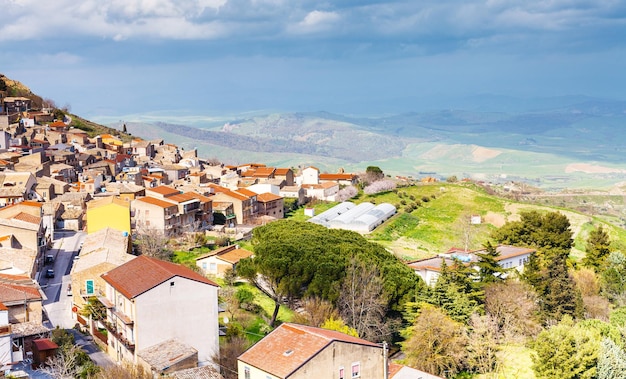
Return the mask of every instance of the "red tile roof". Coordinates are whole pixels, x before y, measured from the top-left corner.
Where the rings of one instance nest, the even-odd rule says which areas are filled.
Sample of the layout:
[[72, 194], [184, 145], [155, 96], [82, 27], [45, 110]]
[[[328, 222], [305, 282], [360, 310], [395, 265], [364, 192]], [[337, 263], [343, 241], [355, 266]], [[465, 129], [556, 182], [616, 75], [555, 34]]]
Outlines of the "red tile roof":
[[57, 349], [59, 346], [48, 338], [44, 338], [42, 339], [37, 339], [32, 341], [35, 345], [38, 351], [43, 351]]
[[254, 192], [245, 188], [239, 188], [235, 191], [238, 193], [248, 197], [252, 197], [257, 196], [257, 193]]
[[260, 167], [259, 169], [258, 167], [254, 173], [254, 176], [259, 177], [268, 177], [274, 174], [276, 169], [273, 167]]
[[276, 168], [275, 172], [275, 176], [276, 175], [284, 176], [288, 174], [288, 172], [292, 169], [286, 168]]
[[42, 298], [38, 285], [29, 277], [23, 276], [0, 274], [0, 302], [4, 303], [17, 302], [23, 302], [26, 300], [41, 300]]
[[342, 174], [336, 173], [338, 174], [331, 174], [325, 173], [323, 174], [319, 174], [319, 179], [322, 180], [352, 180], [356, 176], [353, 174]]
[[174, 189], [174, 188], [162, 185], [154, 188], [151, 188], [148, 190], [165, 196], [169, 196], [177, 194], [181, 193], [179, 192], [181, 191]]
[[28, 222], [32, 224], [39, 224], [41, 220], [40, 217], [34, 216], [30, 214], [23, 212], [21, 212], [13, 216], [13, 219]]
[[257, 200], [260, 202], [264, 203], [278, 200], [282, 199], [282, 197], [278, 195], [272, 194], [274, 193], [266, 193], [260, 194], [257, 196]]
[[136, 200], [139, 201], [150, 204], [158, 206], [165, 209], [165, 208], [176, 207], [176, 204], [155, 198], [151, 197], [143, 197]]
[[241, 355], [238, 359], [243, 362], [260, 369], [272, 375], [283, 378], [287, 377], [318, 353], [334, 342], [342, 342], [381, 348], [377, 344], [358, 338], [334, 331], [291, 323], [283, 323], [260, 341]]
[[145, 256], [140, 256], [102, 275], [104, 280], [127, 298], [132, 299], [151, 289], [172, 278], [177, 276], [209, 285], [218, 286], [217, 284], [196, 272], [184, 266], [168, 262]]

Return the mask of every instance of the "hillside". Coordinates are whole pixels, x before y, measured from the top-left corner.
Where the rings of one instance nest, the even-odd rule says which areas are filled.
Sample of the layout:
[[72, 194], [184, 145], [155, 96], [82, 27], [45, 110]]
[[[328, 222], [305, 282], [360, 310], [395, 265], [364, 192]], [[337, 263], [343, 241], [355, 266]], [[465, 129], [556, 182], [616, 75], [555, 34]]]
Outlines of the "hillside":
[[620, 131], [626, 122], [626, 103], [585, 99], [579, 103], [534, 111], [512, 112], [498, 112], [459, 110], [444, 110], [375, 117], [344, 116], [325, 112], [303, 113], [282, 113], [221, 117], [174, 113], [170, 117], [165, 113], [144, 118], [161, 121], [126, 122], [130, 132], [149, 138], [164, 134], [167, 139], [186, 148], [196, 147], [201, 155], [218, 156], [226, 162], [235, 164], [261, 160], [271, 165], [294, 166], [314, 164], [324, 171], [335, 172], [339, 167], [358, 172], [370, 165], [381, 166], [388, 174], [418, 177], [424, 173], [444, 178], [451, 175], [495, 182], [524, 181], [545, 189], [556, 190], [567, 188], [610, 188], [626, 181], [626, 171], [623, 167], [626, 145], [626, 135]]
[[[412, 260], [434, 255], [446, 251], [452, 247], [467, 247], [471, 249], [479, 249], [488, 240], [491, 233], [507, 221], [518, 220], [521, 212], [532, 210], [543, 211], [559, 211], [568, 217], [574, 237], [574, 247], [570, 256], [576, 261], [584, 256], [584, 248], [589, 231], [594, 227], [601, 224], [609, 232], [616, 250], [622, 250], [626, 245], [626, 230], [610, 223], [603, 219], [568, 209], [513, 201], [489, 194], [484, 188], [471, 183], [463, 184], [437, 183], [400, 188], [396, 191], [361, 197], [353, 199], [356, 203], [366, 201], [377, 203], [388, 202], [397, 206], [400, 212], [374, 231], [368, 238], [383, 245], [403, 260]], [[420, 204], [417, 209], [409, 213], [405, 212], [403, 203], [409, 204], [416, 202]], [[482, 223], [478, 225], [471, 225], [469, 219], [471, 215], [481, 215]], [[315, 207], [317, 214], [328, 208], [327, 204], [320, 204]], [[296, 218], [307, 219], [301, 213]]]

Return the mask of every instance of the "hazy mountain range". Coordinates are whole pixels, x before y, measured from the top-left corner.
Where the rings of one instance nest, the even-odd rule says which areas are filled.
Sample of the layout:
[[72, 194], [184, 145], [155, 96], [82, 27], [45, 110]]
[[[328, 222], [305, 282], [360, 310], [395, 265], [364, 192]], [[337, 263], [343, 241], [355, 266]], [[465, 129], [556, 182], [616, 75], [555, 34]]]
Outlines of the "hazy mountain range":
[[[626, 102], [583, 98], [559, 99], [539, 104], [530, 102], [517, 105], [518, 111], [495, 112], [477, 109], [424, 111], [376, 117], [362, 117], [333, 114], [327, 112], [254, 114], [217, 117], [190, 112], [164, 113], [128, 117], [146, 121], [120, 121], [107, 123], [117, 128], [124, 122], [131, 133], [146, 138], [162, 138], [186, 148], [197, 147], [201, 156], [216, 157], [227, 163], [263, 162], [270, 165], [299, 166], [313, 164], [332, 173], [341, 167], [357, 172], [374, 163], [390, 174], [412, 176], [431, 175], [482, 178], [489, 180], [529, 180], [542, 187], [608, 187], [626, 179], [626, 133], [622, 130], [626, 122]], [[498, 98], [489, 108], [516, 108], [513, 99]], [[580, 102], [563, 105], [567, 100]]]

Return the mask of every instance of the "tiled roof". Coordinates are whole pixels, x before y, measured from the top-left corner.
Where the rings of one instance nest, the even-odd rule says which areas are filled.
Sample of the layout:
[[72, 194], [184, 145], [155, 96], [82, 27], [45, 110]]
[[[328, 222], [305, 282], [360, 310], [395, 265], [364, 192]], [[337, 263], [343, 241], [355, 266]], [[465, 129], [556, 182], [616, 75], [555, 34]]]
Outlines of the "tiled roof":
[[270, 176], [275, 173], [275, 170], [277, 170], [273, 167], [260, 167], [259, 169], [258, 167], [254, 173], [254, 176], [259, 177], [266, 177]]
[[14, 302], [20, 302], [22, 303], [26, 300], [41, 300], [42, 298], [38, 285], [31, 279], [29, 277], [3, 274], [0, 274], [0, 302], [4, 303], [5, 305]]
[[245, 188], [238, 188], [236, 191], [236, 192], [245, 196], [250, 197], [257, 196], [257, 193], [254, 192]]
[[154, 188], [150, 188], [149, 191], [165, 196], [169, 196], [173, 195], [178, 194], [181, 192], [169, 186], [162, 185]]
[[278, 195], [273, 194], [268, 192], [268, 193], [259, 194], [257, 197], [257, 201], [265, 203], [265, 202], [269, 202], [278, 200], [282, 199], [282, 197]]
[[275, 172], [275, 176], [276, 175], [284, 176], [288, 174], [288, 172], [292, 169], [286, 168], [276, 168]]
[[283, 323], [268, 335], [241, 355], [238, 360], [278, 377], [284, 378], [291, 374], [315, 355], [334, 342], [341, 342], [376, 347], [380, 346], [365, 340], [334, 331], [290, 323]]
[[208, 366], [195, 367], [177, 371], [169, 374], [168, 373], [168, 377], [172, 379], [223, 379], [223, 377], [216, 369], [211, 366], [207, 365]]
[[158, 206], [162, 208], [167, 208], [174, 207], [177, 205], [176, 204], [156, 198], [150, 197], [143, 197], [136, 200], [138, 201]]
[[103, 198], [95, 200], [92, 200], [87, 203], [87, 209], [92, 209], [111, 204], [113, 204], [124, 207], [125, 208], [129, 208], [129, 203], [126, 201], [117, 198], [113, 196], [108, 196]]
[[338, 174], [331, 174], [325, 173], [323, 174], [319, 174], [319, 179], [322, 180], [351, 180], [356, 176], [353, 174], [342, 174], [336, 173]]
[[40, 224], [41, 218], [24, 212], [21, 212], [13, 216], [14, 219], [23, 221], [28, 222], [34, 224]]
[[236, 264], [237, 263], [242, 259], [248, 258], [254, 254], [253, 252], [243, 249], [234, 249], [234, 250], [218, 255], [217, 259], [218, 258], [232, 264]]
[[191, 346], [181, 342], [176, 339], [170, 339], [149, 347], [142, 350], [137, 353], [138, 357], [142, 358], [146, 362], [158, 373], [166, 370], [171, 366], [176, 364], [197, 354], [197, 350]]
[[48, 338], [43, 338], [41, 339], [37, 339], [32, 341], [35, 346], [36, 346], [38, 351], [42, 351], [49, 350], [57, 349], [59, 346]]
[[167, 196], [167, 200], [174, 201], [178, 203], [189, 202], [187, 201], [197, 200], [197, 198], [193, 196], [188, 193], [178, 193], [178, 194]]
[[141, 256], [102, 275], [103, 279], [121, 293], [128, 299], [132, 299], [168, 280], [177, 276], [209, 285], [218, 286], [213, 282], [184, 266], [168, 262], [145, 256]]

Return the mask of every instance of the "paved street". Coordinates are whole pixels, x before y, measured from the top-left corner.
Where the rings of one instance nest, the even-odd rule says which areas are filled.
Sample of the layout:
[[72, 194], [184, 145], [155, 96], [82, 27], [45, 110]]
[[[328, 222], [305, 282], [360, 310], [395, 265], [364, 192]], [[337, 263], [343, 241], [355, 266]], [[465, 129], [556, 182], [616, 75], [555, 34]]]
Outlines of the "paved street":
[[[94, 342], [91, 336], [86, 336], [72, 329], [76, 323], [73, 317], [71, 309], [72, 305], [72, 297], [67, 295], [68, 286], [71, 282], [70, 273], [74, 259], [79, 251], [86, 234], [82, 232], [66, 231], [55, 232], [53, 247], [46, 254], [52, 254], [55, 258], [54, 264], [45, 267], [41, 274], [40, 284], [47, 298], [43, 303], [44, 308], [49, 320], [45, 324], [52, 329], [58, 326], [65, 329], [70, 329], [75, 337], [76, 344], [89, 354], [92, 360], [99, 366], [109, 366], [115, 364], [104, 351], [103, 353]], [[45, 278], [45, 272], [47, 268], [55, 269], [55, 278]]]

